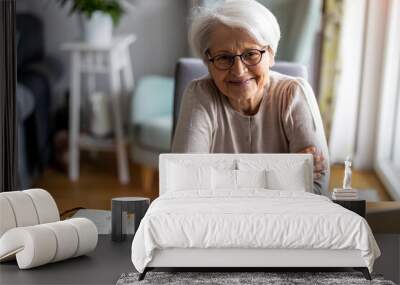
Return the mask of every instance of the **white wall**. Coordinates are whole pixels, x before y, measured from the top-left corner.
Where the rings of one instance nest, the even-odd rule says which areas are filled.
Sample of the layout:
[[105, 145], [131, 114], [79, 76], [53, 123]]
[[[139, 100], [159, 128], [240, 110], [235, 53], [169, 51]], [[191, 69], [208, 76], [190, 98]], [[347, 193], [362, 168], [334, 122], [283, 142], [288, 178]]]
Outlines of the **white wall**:
[[[131, 55], [133, 63], [134, 74], [137, 79], [149, 74], [157, 74], [173, 76], [175, 64], [178, 58], [188, 55], [187, 32], [187, 20], [189, 1], [181, 0], [137, 0], [132, 2], [137, 7], [124, 17], [115, 31], [116, 34], [125, 33], [135, 33], [137, 36], [137, 40], [131, 48]], [[68, 55], [60, 50], [60, 45], [64, 42], [78, 39], [80, 36], [80, 27], [77, 15], [68, 16], [68, 7], [61, 9], [55, 0], [17, 0], [17, 11], [26, 12], [30, 12], [37, 15], [43, 20], [45, 32], [45, 46], [47, 54], [57, 57], [63, 62], [66, 75], [63, 79], [61, 84], [67, 87], [69, 64]]]

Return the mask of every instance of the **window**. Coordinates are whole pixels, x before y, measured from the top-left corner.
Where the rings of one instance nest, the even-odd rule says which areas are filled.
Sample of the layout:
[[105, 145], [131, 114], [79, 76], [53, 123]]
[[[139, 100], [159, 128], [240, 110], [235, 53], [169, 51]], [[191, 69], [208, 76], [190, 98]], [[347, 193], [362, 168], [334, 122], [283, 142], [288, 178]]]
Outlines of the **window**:
[[378, 174], [391, 194], [396, 200], [400, 200], [400, 106], [400, 52], [400, 29], [398, 29], [398, 23], [400, 23], [400, 1], [392, 0], [389, 3], [389, 15], [387, 29], [387, 34], [385, 46], [386, 50], [381, 81], [382, 81], [381, 98], [381, 104], [379, 114], [379, 130], [377, 140], [377, 149], [375, 161], [375, 168]]

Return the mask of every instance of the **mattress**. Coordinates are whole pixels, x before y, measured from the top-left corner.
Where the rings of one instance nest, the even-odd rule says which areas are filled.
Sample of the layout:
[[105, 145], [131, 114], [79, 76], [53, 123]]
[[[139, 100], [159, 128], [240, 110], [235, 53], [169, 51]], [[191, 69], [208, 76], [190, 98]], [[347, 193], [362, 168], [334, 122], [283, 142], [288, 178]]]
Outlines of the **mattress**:
[[132, 261], [137, 271], [142, 272], [153, 258], [156, 250], [179, 248], [180, 249], [241, 249], [321, 249], [344, 250], [359, 250], [366, 265], [372, 273], [373, 261], [381, 254], [366, 219], [334, 203], [326, 197], [306, 192], [262, 189], [243, 189], [239, 191], [227, 191], [212, 192], [193, 190], [166, 193], [154, 201], [143, 219], [135, 235], [132, 245]]

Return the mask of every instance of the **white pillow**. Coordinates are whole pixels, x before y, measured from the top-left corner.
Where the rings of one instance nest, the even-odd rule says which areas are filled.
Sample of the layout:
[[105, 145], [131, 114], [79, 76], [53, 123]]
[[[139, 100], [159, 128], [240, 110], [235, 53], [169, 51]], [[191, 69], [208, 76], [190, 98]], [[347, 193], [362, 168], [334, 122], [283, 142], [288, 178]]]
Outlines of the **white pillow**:
[[267, 172], [264, 168], [263, 170], [236, 170], [237, 180], [237, 188], [268, 188], [267, 177]]
[[274, 190], [279, 190], [302, 191], [306, 191], [308, 183], [305, 174], [304, 169], [304, 165], [300, 164], [296, 164], [295, 167], [284, 171], [280, 171], [275, 169], [267, 171], [268, 188]]
[[177, 191], [209, 189], [211, 188], [211, 167], [203, 166], [199, 166], [178, 164], [173, 162], [169, 162], [167, 167], [168, 167], [167, 187], [168, 191]]
[[266, 169], [266, 174], [267, 188], [273, 190], [307, 191], [311, 182], [309, 180], [307, 176], [306, 178], [306, 173], [308, 173], [308, 166], [305, 160], [297, 160], [285, 159], [287, 160], [280, 159], [264, 161], [262, 160], [247, 160], [243, 159], [238, 161], [238, 168], [241, 170], [253, 171]]
[[267, 183], [266, 170], [228, 170], [218, 169], [212, 168], [212, 189], [215, 190], [221, 189], [228, 190], [236, 190], [242, 188], [267, 188]]
[[212, 168], [212, 172], [211, 170], [212, 176], [212, 189], [215, 190], [221, 189], [230, 190], [236, 190], [236, 170], [224, 169], [220, 169]]

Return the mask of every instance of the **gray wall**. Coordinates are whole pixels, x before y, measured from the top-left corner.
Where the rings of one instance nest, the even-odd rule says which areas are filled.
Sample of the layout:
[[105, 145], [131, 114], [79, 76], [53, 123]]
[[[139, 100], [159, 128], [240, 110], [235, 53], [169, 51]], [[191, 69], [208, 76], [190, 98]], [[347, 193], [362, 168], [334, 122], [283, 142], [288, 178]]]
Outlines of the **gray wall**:
[[[136, 9], [129, 11], [121, 21], [115, 31], [116, 34], [127, 33], [133, 33], [137, 35], [137, 41], [131, 46], [131, 55], [133, 63], [134, 74], [137, 79], [149, 74], [155, 74], [173, 76], [174, 68], [177, 59], [188, 54], [187, 33], [187, 18], [190, 2], [185, 0], [138, 0], [130, 2], [135, 4]], [[80, 30], [79, 19], [76, 15], [68, 16], [68, 7], [60, 8], [55, 0], [17, 0], [17, 11], [22, 12], [30, 12], [38, 16], [43, 20], [44, 24], [46, 43], [45, 42], [46, 53], [61, 60], [65, 68], [65, 76], [56, 89], [63, 90], [68, 84], [69, 59], [67, 54], [59, 49], [62, 42], [75, 40], [80, 38]], [[61, 98], [54, 98], [56, 102], [60, 102]]]

